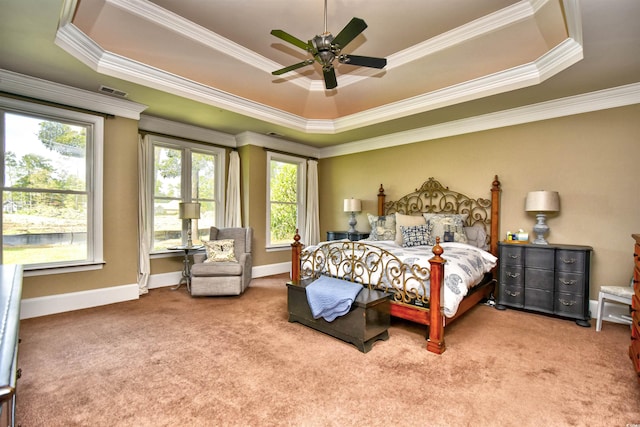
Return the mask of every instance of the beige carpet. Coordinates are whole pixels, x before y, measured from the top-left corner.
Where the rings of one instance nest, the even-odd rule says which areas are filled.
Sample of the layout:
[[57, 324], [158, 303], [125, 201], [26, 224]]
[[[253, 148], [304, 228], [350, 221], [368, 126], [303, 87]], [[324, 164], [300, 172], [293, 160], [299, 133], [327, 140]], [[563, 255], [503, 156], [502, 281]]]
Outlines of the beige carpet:
[[22, 321], [19, 362], [23, 375], [18, 384], [17, 422], [23, 427], [48, 426], [348, 426], [352, 425], [455, 426], [623, 426], [640, 422], [640, 389], [628, 355], [629, 327], [606, 323], [602, 332], [577, 326], [574, 322], [511, 310], [499, 311], [487, 306], [477, 306], [446, 330], [447, 351], [440, 356], [425, 351], [424, 327], [394, 320], [388, 341], [379, 341], [367, 355], [360, 352], [353, 346], [287, 320], [285, 276], [257, 279], [242, 297], [192, 299], [183, 287], [178, 291], [158, 289], [136, 301]]

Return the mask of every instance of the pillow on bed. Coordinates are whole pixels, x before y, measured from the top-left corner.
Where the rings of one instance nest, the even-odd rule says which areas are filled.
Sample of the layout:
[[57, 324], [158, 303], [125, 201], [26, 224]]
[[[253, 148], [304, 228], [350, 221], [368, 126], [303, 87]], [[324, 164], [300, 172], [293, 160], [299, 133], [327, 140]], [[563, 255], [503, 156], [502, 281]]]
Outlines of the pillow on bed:
[[395, 240], [396, 244], [401, 245], [403, 244], [402, 237], [401, 226], [407, 226], [426, 225], [426, 219], [421, 215], [407, 215], [396, 213], [395, 212], [396, 229], [396, 233]]
[[429, 241], [430, 246], [435, 245], [436, 241], [436, 237], [440, 237], [441, 242], [452, 242], [466, 243], [468, 242], [464, 228], [464, 222], [469, 215], [463, 214], [437, 214], [425, 213], [423, 215], [429, 227], [430, 232]]
[[367, 214], [371, 230], [369, 240], [377, 241], [382, 240], [395, 240], [396, 236], [396, 220], [395, 215], [380, 216], [376, 216], [369, 214]]
[[464, 227], [465, 232], [469, 244], [484, 250], [488, 250], [489, 248], [486, 239], [487, 235], [484, 226], [480, 224], [475, 225], [470, 227]]
[[203, 241], [206, 251], [207, 259], [206, 257], [205, 263], [222, 262], [237, 262], [234, 252], [234, 239], [223, 239], [225, 240]]
[[429, 237], [430, 236], [429, 229], [427, 224], [420, 224], [422, 225], [410, 226], [400, 226], [403, 241], [402, 246], [406, 247], [423, 246], [428, 245]]

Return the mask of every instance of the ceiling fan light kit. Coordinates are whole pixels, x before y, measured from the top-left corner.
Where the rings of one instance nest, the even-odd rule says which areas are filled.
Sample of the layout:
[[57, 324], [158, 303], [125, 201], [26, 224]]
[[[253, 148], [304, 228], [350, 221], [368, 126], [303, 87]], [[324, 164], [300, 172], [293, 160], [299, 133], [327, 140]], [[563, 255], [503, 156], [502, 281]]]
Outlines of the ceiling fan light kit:
[[337, 88], [337, 81], [333, 62], [337, 58], [340, 63], [359, 66], [381, 69], [386, 66], [386, 59], [373, 57], [341, 54], [343, 48], [367, 28], [365, 21], [355, 17], [342, 29], [335, 38], [327, 29], [327, 4], [325, 0], [324, 14], [325, 30], [323, 34], [317, 35], [306, 43], [282, 30], [272, 30], [271, 34], [312, 54], [313, 58], [272, 72], [273, 75], [280, 75], [317, 62], [322, 66], [326, 90]]

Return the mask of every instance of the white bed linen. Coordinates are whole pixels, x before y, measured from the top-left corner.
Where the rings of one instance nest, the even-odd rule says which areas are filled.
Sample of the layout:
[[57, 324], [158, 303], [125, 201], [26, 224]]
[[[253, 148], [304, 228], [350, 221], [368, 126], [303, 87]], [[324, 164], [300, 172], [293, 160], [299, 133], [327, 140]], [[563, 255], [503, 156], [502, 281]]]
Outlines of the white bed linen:
[[[470, 288], [480, 283], [485, 274], [496, 266], [497, 258], [488, 252], [468, 244], [453, 242], [440, 243], [443, 250], [442, 258], [446, 260], [445, 268], [444, 289], [442, 300], [443, 310], [446, 317], [453, 317], [457, 311], [459, 304], [468, 293]], [[429, 259], [433, 257], [432, 246], [403, 247], [392, 241], [361, 241], [353, 243], [363, 243], [383, 249], [393, 254], [406, 264], [416, 264], [422, 267], [430, 268]], [[318, 245], [305, 248], [304, 252], [313, 251], [319, 246], [336, 242], [323, 242]], [[419, 294], [424, 294], [422, 289], [415, 286], [414, 291]], [[429, 293], [429, 284], [427, 282], [425, 292]]]

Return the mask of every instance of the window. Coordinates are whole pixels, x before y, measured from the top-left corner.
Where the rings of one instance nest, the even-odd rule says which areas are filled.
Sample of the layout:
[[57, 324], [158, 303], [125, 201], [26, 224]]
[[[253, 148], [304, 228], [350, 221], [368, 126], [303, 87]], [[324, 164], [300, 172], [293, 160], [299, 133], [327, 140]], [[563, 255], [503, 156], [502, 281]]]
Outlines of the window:
[[302, 236], [304, 227], [304, 212], [306, 165], [305, 159], [268, 152], [267, 157], [267, 193], [268, 197], [267, 216], [267, 246], [272, 248], [279, 247], [288, 247], [291, 243], [297, 228]]
[[71, 271], [62, 267], [98, 268], [103, 263], [102, 240], [102, 150], [104, 118], [96, 116], [12, 99], [0, 98], [0, 118], [2, 162], [2, 193], [1, 197], [2, 215], [2, 264], [21, 263], [25, 270], [40, 270], [55, 267], [57, 272]]
[[224, 158], [225, 150], [219, 148], [152, 135], [153, 157], [153, 193], [153, 213], [152, 252], [164, 251], [171, 246], [186, 244], [188, 220], [180, 220], [178, 212], [180, 202], [200, 202], [200, 219], [192, 220], [193, 244], [200, 244], [203, 239], [208, 240], [210, 227], [222, 224], [223, 206]]

